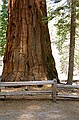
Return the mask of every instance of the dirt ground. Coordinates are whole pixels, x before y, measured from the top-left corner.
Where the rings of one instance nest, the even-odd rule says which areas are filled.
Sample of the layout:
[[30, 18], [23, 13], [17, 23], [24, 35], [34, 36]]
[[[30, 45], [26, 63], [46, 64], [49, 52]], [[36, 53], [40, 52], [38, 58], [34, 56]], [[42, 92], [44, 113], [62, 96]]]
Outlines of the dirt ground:
[[[79, 99], [63, 99], [57, 98], [57, 100], [55, 104], [53, 101], [51, 95], [38, 95], [34, 96], [19, 96], [7, 97], [4, 99], [0, 99], [0, 120], [79, 120]], [[67, 91], [64, 89], [60, 90], [57, 92], [66, 93], [64, 94], [69, 94], [73, 93], [78, 95], [79, 97], [79, 89], [78, 91], [76, 90], [70, 90], [72, 91], [67, 90]], [[16, 90], [17, 92], [17, 88], [12, 88], [12, 91]], [[24, 88], [18, 88], [18, 90], [24, 90]], [[11, 90], [11, 88], [9, 88], [5, 91], [10, 90]], [[33, 89], [37, 89], [39, 88], [35, 88]], [[29, 89], [31, 89], [30, 87]], [[47, 87], [46, 88], [47, 90]]]
[[79, 120], [79, 101], [77, 100], [68, 100], [58, 99], [56, 103], [53, 102], [50, 96], [42, 96], [44, 97], [38, 96], [40, 97], [34, 96], [35, 97], [31, 96], [27, 96], [29, 97], [23, 97], [17, 98], [19, 97], [13, 98], [0, 99], [0, 120]]

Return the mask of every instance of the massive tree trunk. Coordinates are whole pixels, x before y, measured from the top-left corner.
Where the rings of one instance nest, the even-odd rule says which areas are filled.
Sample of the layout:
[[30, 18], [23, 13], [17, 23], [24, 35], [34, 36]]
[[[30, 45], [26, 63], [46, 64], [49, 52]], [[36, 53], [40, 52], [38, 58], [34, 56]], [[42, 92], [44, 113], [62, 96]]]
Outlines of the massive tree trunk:
[[4, 57], [4, 64], [2, 76], [2, 81], [14, 81], [33, 80], [44, 80], [56, 78], [58, 81], [59, 83], [58, 76], [55, 66], [55, 62], [54, 59], [52, 55], [50, 39], [48, 29], [47, 23], [45, 23], [42, 21], [42, 17], [46, 17], [46, 5], [45, 0], [8, 0], [8, 19], [7, 36], [6, 47]]

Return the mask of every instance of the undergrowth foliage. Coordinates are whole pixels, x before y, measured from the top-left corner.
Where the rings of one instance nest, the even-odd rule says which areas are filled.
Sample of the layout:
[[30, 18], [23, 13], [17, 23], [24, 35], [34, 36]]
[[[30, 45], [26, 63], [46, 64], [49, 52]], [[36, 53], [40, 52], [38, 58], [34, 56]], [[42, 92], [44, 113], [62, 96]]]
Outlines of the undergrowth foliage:
[[2, 0], [2, 3], [0, 5], [1, 9], [0, 10], [0, 56], [3, 56], [4, 52], [4, 50], [6, 42], [6, 35], [7, 23], [8, 13], [8, 9], [7, 4], [8, 0]]

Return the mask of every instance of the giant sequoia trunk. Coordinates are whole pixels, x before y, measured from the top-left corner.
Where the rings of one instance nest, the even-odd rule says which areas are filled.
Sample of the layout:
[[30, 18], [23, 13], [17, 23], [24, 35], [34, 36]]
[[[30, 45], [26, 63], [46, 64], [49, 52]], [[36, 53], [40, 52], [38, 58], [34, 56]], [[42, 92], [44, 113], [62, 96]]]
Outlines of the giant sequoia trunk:
[[53, 58], [51, 50], [51, 46], [48, 29], [47, 23], [45, 23], [42, 21], [42, 17], [46, 17], [46, 7], [45, 0], [8, 0], [8, 20], [7, 35], [7, 39], [5, 52], [4, 57], [4, 64], [2, 77], [2, 81], [14, 81], [33, 80], [43, 80], [56, 78], [59, 82], [58, 78], [57, 71], [56, 71], [54, 58]]

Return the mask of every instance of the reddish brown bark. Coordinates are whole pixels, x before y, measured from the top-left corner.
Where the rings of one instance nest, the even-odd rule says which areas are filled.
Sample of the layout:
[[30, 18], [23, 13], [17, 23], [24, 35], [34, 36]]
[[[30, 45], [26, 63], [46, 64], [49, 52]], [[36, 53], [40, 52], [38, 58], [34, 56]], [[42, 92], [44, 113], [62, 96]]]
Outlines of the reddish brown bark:
[[52, 56], [50, 40], [47, 23], [45, 23], [42, 21], [42, 17], [46, 17], [46, 7], [45, 0], [8, 0], [8, 4], [9, 12], [8, 19], [7, 38], [6, 47], [4, 57], [4, 65], [2, 77], [3, 79], [1, 80], [6, 81], [13, 81], [32, 80], [38, 80], [58, 78], [57, 72], [55, 66], [55, 62], [53, 56]]

